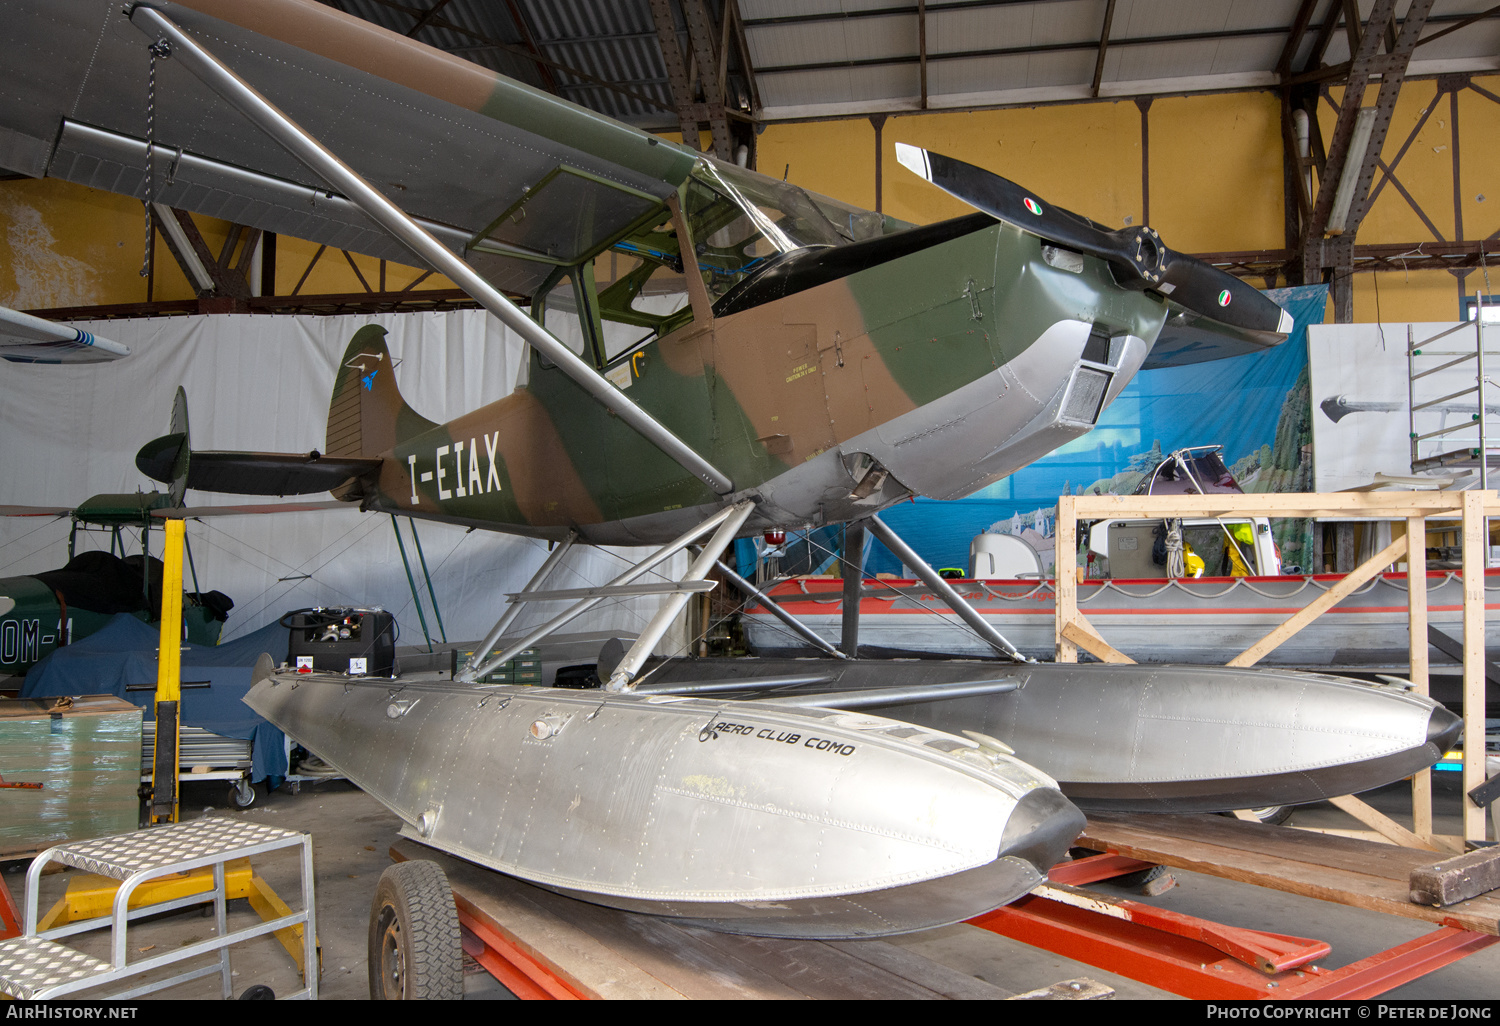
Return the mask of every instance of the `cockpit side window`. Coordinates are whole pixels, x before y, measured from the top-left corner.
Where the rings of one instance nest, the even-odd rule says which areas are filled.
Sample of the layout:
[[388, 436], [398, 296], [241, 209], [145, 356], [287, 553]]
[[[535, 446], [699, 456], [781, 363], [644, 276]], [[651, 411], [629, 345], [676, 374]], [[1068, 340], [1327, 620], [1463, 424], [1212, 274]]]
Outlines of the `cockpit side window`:
[[674, 221], [666, 214], [659, 223], [620, 242], [594, 260], [592, 268], [597, 290], [604, 364], [611, 363], [635, 349], [692, 321], [689, 294]]

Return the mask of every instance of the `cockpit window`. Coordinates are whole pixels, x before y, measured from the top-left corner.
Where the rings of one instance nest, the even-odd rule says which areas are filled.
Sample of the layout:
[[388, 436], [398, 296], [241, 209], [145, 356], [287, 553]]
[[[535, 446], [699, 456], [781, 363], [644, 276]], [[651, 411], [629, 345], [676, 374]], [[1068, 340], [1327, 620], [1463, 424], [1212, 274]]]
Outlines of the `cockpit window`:
[[[909, 225], [820, 196], [815, 196], [793, 185], [706, 156], [698, 161], [682, 191], [684, 216], [696, 259], [711, 301], [786, 254], [812, 247], [835, 247], [906, 229]], [[682, 249], [672, 220], [663, 212], [659, 220], [620, 241], [594, 261], [602, 326], [604, 362], [612, 362], [651, 339], [673, 331], [691, 321]]]
[[784, 254], [807, 247], [830, 247], [853, 241], [837, 228], [802, 189], [736, 168], [699, 161], [685, 190], [685, 217], [695, 244], [695, 251], [711, 298], [716, 299], [758, 268]]

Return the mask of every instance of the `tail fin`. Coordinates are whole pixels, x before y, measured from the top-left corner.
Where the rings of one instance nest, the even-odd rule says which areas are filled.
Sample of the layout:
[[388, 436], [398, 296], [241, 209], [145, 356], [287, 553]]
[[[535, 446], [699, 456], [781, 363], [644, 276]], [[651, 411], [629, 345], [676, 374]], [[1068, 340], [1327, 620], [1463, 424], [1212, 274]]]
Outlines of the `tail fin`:
[[393, 448], [398, 440], [437, 426], [414, 412], [401, 397], [394, 378], [394, 364], [384, 340], [386, 331], [378, 325], [368, 325], [356, 331], [345, 351], [335, 380], [328, 417], [325, 454], [331, 456], [376, 456]]
[[169, 484], [170, 506], [181, 507], [187, 489], [191, 456], [186, 393], [180, 385], [175, 394], [169, 424], [169, 433], [150, 442], [139, 451], [136, 462], [138, 469], [152, 479]]
[[179, 386], [175, 394], [172, 411], [169, 422], [169, 435], [181, 435], [181, 446], [172, 462], [170, 488], [169, 492], [173, 506], [181, 506], [188, 486], [187, 482], [189, 473], [191, 452], [187, 400], [184, 386]]

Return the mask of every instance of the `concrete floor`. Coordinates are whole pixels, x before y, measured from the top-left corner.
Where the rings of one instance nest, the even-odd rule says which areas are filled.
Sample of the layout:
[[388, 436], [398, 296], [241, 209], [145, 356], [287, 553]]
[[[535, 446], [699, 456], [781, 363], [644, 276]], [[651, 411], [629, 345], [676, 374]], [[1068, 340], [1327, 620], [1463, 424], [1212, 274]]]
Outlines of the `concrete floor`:
[[[390, 863], [386, 852], [398, 829], [397, 819], [375, 801], [344, 781], [303, 784], [299, 794], [259, 792], [256, 804], [243, 812], [228, 805], [222, 784], [185, 784], [182, 819], [226, 815], [313, 833], [318, 927], [323, 952], [322, 999], [367, 999], [366, 953], [368, 908], [380, 875]], [[1428, 932], [1428, 925], [1179, 871], [1177, 887], [1148, 901], [1161, 907], [1231, 924], [1323, 939], [1333, 944], [1333, 954], [1318, 964], [1333, 969]], [[895, 943], [1017, 993], [1076, 977], [1087, 977], [1115, 987], [1119, 998], [1170, 999], [1174, 996], [1091, 966], [1074, 962], [965, 925], [896, 938]], [[1491, 1000], [1500, 994], [1500, 949], [1498, 945], [1385, 995], [1410, 999]], [[292, 958], [272, 939], [260, 938], [233, 948], [234, 995], [259, 982], [284, 995], [301, 986]], [[180, 945], [211, 935], [213, 919], [189, 911], [140, 925], [133, 947]], [[257, 862], [257, 870], [289, 902], [295, 904], [298, 871], [294, 857]], [[1299, 809], [1294, 824], [1352, 828], [1358, 825], [1329, 805]], [[510, 997], [489, 976], [471, 965], [464, 994], [470, 1000]], [[1456, 833], [1456, 816], [1443, 816], [1445, 809], [1457, 810], [1457, 783], [1438, 777], [1439, 832]], [[1398, 819], [1408, 791], [1402, 785], [1363, 797]], [[181, 985], [161, 997], [220, 997], [217, 977]], [[23, 863], [11, 863], [4, 878], [19, 903], [24, 886]], [[45, 880], [43, 908], [63, 889], [66, 873]], [[254, 914], [237, 901], [231, 918], [252, 921]], [[92, 953], [103, 954], [103, 935], [87, 942]], [[1109, 884], [1095, 884], [1096, 890], [1111, 891]]]

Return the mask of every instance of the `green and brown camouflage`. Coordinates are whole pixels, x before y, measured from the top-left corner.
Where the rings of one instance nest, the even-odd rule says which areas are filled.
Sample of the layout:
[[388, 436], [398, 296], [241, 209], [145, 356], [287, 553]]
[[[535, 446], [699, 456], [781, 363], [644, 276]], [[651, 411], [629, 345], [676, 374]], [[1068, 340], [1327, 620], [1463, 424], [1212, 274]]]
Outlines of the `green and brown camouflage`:
[[[1085, 327], [1074, 339], [1127, 337], [1153, 339], [1166, 313], [1161, 303], [1115, 286], [1098, 260], [1076, 273], [1046, 264], [1037, 238], [986, 218], [954, 226], [952, 237], [773, 301], [715, 316], [741, 278], [695, 265], [702, 231], [678, 214], [617, 245], [615, 252], [640, 262], [600, 289], [584, 268], [573, 268], [533, 305], [545, 323], [551, 297], [562, 289], [569, 308], [599, 313], [575, 318], [577, 348], [646, 411], [733, 478], [740, 493], [760, 491], [763, 502], [777, 502], [778, 479], [801, 474], [822, 456], [857, 454], [858, 439], [905, 418], [913, 432], [944, 427], [939, 417], [924, 422], [922, 409], [1001, 371], [1061, 321]], [[724, 500], [533, 354], [524, 382], [508, 397], [442, 426], [413, 412], [399, 396], [381, 328], [370, 326], [354, 335], [337, 374], [325, 453], [331, 456], [382, 456], [378, 477], [348, 484], [336, 493], [371, 509], [555, 537], [571, 528], [598, 541], [659, 541], [679, 532], [685, 511], [698, 518]], [[784, 520], [767, 511], [753, 527], [797, 526], [839, 516], [862, 503], [868, 513], [913, 491], [887, 479], [871, 496], [851, 497], [877, 461], [850, 467], [843, 458], [825, 460], [816, 484], [795, 486], [815, 499], [813, 508], [784, 503]], [[632, 307], [655, 272], [672, 271], [676, 260], [686, 265], [677, 280], [687, 297], [682, 310], [651, 319]], [[976, 489], [1022, 464], [1014, 460], [996, 462], [982, 479], [965, 465], [938, 472], [956, 489]], [[632, 323], [653, 337], [611, 353], [609, 330]], [[1056, 395], [1032, 397], [1038, 411]], [[1019, 379], [994, 388], [1025, 388]], [[693, 209], [685, 195], [675, 208]]]
[[[573, 529], [592, 543], [663, 542], [730, 502], [755, 500], [747, 531], [858, 519], [914, 494], [952, 499], [981, 488], [1085, 432], [1165, 337], [1195, 359], [1255, 350], [1279, 341], [1276, 317], [1247, 335], [1225, 321], [1258, 299], [1232, 278], [1166, 249], [1148, 228], [1111, 231], [1043, 202], [984, 170], [898, 145], [901, 163], [983, 213], [915, 228], [679, 146], [311, 0], [163, 0], [135, 21], [154, 32], [170, 24], [185, 48], [203, 47], [287, 118], [275, 147], [194, 73], [189, 58], [148, 61], [146, 42], [117, 0], [11, 0], [12, 61], [0, 69], [0, 140], [10, 169], [99, 185], [151, 200], [346, 249], [456, 269], [440, 245], [460, 254], [495, 292], [482, 301], [497, 316], [514, 314], [498, 291], [529, 304], [532, 318], [583, 361], [551, 366], [536, 352], [514, 393], [446, 425], [431, 424], [401, 401], [383, 344], [359, 334], [340, 370], [326, 454], [208, 454], [192, 458], [191, 485], [207, 490], [279, 494], [329, 490], [366, 508], [555, 538]], [[192, 454], [163, 440], [143, 450], [138, 465], [161, 480]], [[143, 138], [149, 68], [158, 76], [152, 141]], [[312, 157], [289, 136], [316, 140], [354, 179]], [[364, 186], [386, 196], [408, 216], [395, 231]], [[146, 174], [151, 147], [175, 154], [166, 176]], [[55, 53], [89, 54], [87, 62], [49, 59]], [[326, 188], [337, 177], [350, 196]]]

